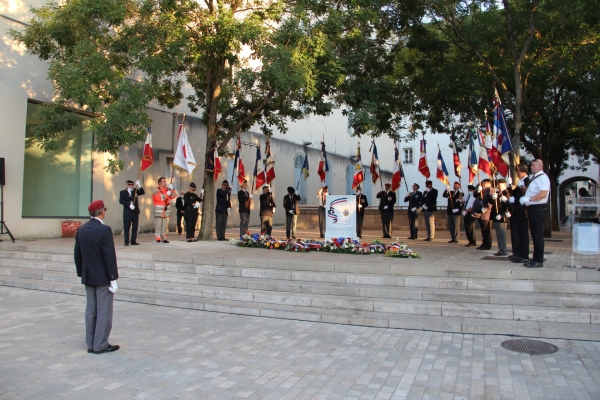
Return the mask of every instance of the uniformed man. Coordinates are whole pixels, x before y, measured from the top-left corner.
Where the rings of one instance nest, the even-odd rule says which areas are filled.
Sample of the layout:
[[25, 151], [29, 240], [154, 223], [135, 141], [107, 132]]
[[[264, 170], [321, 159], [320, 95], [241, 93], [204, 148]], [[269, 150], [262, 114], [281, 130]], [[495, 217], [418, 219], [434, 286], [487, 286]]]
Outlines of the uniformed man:
[[158, 187], [153, 190], [153, 199], [154, 207], [153, 214], [154, 218], [156, 243], [168, 243], [166, 232], [167, 234], [168, 218], [171, 213], [171, 201], [177, 198], [177, 193], [173, 188], [172, 184], [166, 185], [166, 178], [160, 177], [158, 180]]
[[464, 219], [465, 233], [467, 237], [468, 243], [464, 247], [476, 247], [475, 230], [475, 219], [472, 214], [473, 208], [474, 203], [476, 199], [475, 192], [475, 187], [472, 185], [468, 185], [468, 191], [464, 198], [464, 209], [462, 212]]
[[[124, 246], [135, 245], [140, 245], [136, 242], [138, 230], [138, 224], [140, 211], [138, 201], [138, 196], [144, 195], [145, 192], [138, 179], [135, 183], [136, 189], [132, 180], [126, 180], [127, 188], [120, 191], [120, 195], [119, 202], [123, 207], [124, 241]], [[130, 229], [131, 231], [131, 242], [130, 239]]]
[[261, 229], [261, 233], [264, 233], [270, 236], [272, 231], [273, 221], [273, 216], [276, 210], [275, 202], [274, 202], [272, 194], [268, 185], [262, 187], [263, 193], [259, 196], [260, 207]]
[[328, 194], [328, 186], [326, 185], [319, 189], [317, 194], [318, 200], [318, 218], [319, 224], [320, 238], [325, 238], [325, 215], [326, 207], [327, 201], [326, 203], [326, 198]]
[[532, 176], [524, 196], [520, 198], [520, 204], [525, 205], [527, 209], [530, 230], [534, 249], [532, 259], [523, 265], [529, 268], [538, 268], [543, 267], [544, 255], [544, 239], [543, 234], [544, 222], [547, 211], [547, 206], [550, 190], [550, 182], [548, 177], [543, 170], [543, 160], [537, 159], [532, 162], [531, 166]]
[[473, 216], [478, 219], [480, 225], [482, 237], [482, 244], [476, 249], [481, 250], [491, 250], [492, 243], [491, 226], [490, 218], [491, 212], [492, 195], [491, 190], [491, 179], [485, 179], [481, 181], [481, 192], [480, 196], [476, 201], [473, 208]]
[[447, 216], [447, 228], [451, 236], [451, 240], [447, 243], [458, 243], [458, 239], [460, 228], [460, 215], [463, 208], [462, 198], [463, 196], [460, 186], [461, 186], [459, 182], [454, 182], [452, 192], [448, 184], [442, 196], [447, 199], [447, 208], [446, 212]]
[[184, 198], [185, 193], [182, 190], [179, 197], [176, 200], [175, 204], [176, 212], [176, 225], [178, 233], [178, 235], [181, 235], [183, 231], [183, 223], [185, 211]]
[[216, 230], [217, 240], [222, 241], [226, 240], [225, 236], [228, 214], [231, 210], [231, 204], [230, 200], [231, 190], [227, 180], [222, 181], [222, 187], [216, 191], [216, 209], [215, 207], [216, 224], [215, 226]]
[[420, 208], [423, 195], [418, 189], [421, 187], [417, 184], [415, 182], [412, 186], [413, 191], [404, 198], [404, 202], [408, 202], [408, 216], [410, 232], [410, 237], [407, 238], [413, 240], [418, 239], [418, 213]]
[[521, 163], [517, 166], [516, 170], [519, 180], [516, 188], [512, 191], [512, 195], [509, 199], [511, 214], [510, 220], [511, 226], [511, 233], [512, 255], [508, 258], [515, 263], [524, 263], [529, 262], [529, 240], [528, 219], [525, 205], [520, 204], [520, 198], [524, 196], [527, 187], [530, 181], [528, 175], [529, 169], [526, 164]]
[[427, 233], [427, 238], [423, 241], [433, 241], [435, 237], [435, 214], [437, 210], [437, 201], [438, 193], [437, 189], [433, 188], [431, 180], [427, 180], [425, 183], [426, 186], [421, 203], [421, 208], [423, 211], [425, 225]]
[[493, 224], [493, 227], [496, 232], [497, 243], [499, 248], [498, 252], [493, 255], [497, 256], [508, 256], [508, 251], [506, 243], [506, 228], [508, 218], [511, 215], [508, 209], [509, 199], [511, 196], [511, 190], [507, 187], [507, 183], [505, 179], [499, 179], [497, 182], [497, 187], [492, 196], [493, 201], [492, 203], [491, 220]]
[[366, 196], [362, 193], [362, 189], [360, 185], [357, 185], [356, 190], [356, 230], [358, 238], [362, 238], [362, 234], [365, 208], [368, 207], [368, 201]]
[[240, 237], [244, 235], [248, 230], [250, 214], [252, 194], [247, 191], [248, 184], [247, 180], [244, 180], [239, 191], [237, 195], [238, 199], [240, 219]]
[[288, 187], [287, 190], [288, 194], [284, 196], [283, 201], [283, 206], [285, 210], [286, 216], [286, 236], [288, 240], [291, 238], [296, 238], [296, 229], [297, 217], [300, 212], [299, 208], [298, 203], [301, 199], [299, 195], [295, 193], [295, 189], [292, 187]]
[[197, 194], [197, 188], [194, 182], [191, 182], [189, 185], [188, 192], [184, 196], [183, 202], [185, 206], [185, 215], [184, 213], [186, 232], [186, 242], [192, 242], [196, 241], [195, 236], [195, 230], [199, 212], [200, 204], [203, 200], [204, 189], [203, 188], [199, 197]]
[[391, 189], [391, 183], [385, 183], [385, 190], [380, 191], [377, 196], [380, 200], [379, 205], [379, 209], [381, 217], [383, 234], [383, 238], [391, 238], [393, 217], [394, 217], [394, 206], [396, 202], [396, 194]]

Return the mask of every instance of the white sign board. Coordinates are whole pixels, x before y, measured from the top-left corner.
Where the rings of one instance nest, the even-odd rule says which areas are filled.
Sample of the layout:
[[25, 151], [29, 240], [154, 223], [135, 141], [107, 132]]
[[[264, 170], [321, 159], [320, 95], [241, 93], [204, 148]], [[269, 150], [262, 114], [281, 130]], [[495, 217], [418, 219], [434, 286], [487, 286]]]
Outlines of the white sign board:
[[326, 222], [326, 230], [325, 235], [326, 239], [345, 237], [356, 238], [356, 195], [327, 195], [326, 200], [326, 207], [325, 214]]

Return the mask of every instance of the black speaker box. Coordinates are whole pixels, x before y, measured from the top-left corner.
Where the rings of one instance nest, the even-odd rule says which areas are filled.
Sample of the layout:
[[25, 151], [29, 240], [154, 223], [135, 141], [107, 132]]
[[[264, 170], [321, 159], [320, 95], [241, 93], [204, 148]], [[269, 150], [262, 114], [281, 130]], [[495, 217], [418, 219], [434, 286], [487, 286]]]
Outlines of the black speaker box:
[[6, 184], [5, 177], [5, 158], [0, 158], [0, 185], [4, 185]]

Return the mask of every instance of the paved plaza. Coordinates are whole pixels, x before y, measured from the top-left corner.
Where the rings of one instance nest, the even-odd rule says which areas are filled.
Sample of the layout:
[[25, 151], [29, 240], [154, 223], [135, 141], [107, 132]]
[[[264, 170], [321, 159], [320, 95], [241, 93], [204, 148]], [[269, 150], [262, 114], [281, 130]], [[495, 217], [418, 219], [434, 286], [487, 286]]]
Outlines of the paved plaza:
[[84, 341], [84, 297], [0, 286], [0, 399], [36, 399], [59, 398], [86, 399], [178, 399], [226, 399], [233, 398], [270, 399], [293, 398], [346, 399], [600, 399], [600, 342], [547, 340], [560, 348], [556, 354], [535, 356], [513, 353], [499, 346], [508, 337], [489, 335], [473, 335], [376, 328], [241, 316], [115, 301], [115, 315], [111, 343], [121, 345], [121, 350], [111, 354], [93, 355], [87, 353]]

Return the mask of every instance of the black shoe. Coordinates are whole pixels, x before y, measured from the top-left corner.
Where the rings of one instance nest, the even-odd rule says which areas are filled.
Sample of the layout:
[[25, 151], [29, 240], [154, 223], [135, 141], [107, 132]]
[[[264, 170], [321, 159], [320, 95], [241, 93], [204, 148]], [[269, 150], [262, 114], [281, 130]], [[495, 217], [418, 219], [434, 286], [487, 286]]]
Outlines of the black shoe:
[[414, 238], [415, 237], [411, 236], [406, 239], [410, 240], [414, 240]]
[[358, 238], [362, 238], [362, 236], [360, 235], [358, 235]]
[[134, 245], [138, 245], [140, 244], [136, 242], [132, 242], [129, 244]]
[[171, 243], [169, 241], [165, 239], [166, 240], [162, 240], [162, 243]]
[[491, 249], [490, 247], [486, 247], [480, 246], [481, 247], [477, 247], [476, 249], [481, 250], [491, 250]]
[[499, 252], [495, 253], [494, 252], [494, 256], [506, 256], [506, 254]]
[[527, 264], [529, 263], [529, 259], [527, 258], [522, 258], [518, 257], [520, 258], [515, 258], [511, 260], [514, 263], [518, 263]]
[[512, 261], [514, 260], [521, 259], [521, 257], [517, 255], [513, 255], [515, 254], [508, 256], [508, 259]]
[[528, 263], [525, 263], [524, 266], [528, 268], [542, 268], [544, 264], [537, 261], [533, 260]]
[[468, 244], [464, 246], [466, 247], [476, 247], [476, 244], [474, 243], [468, 243]]
[[93, 351], [93, 354], [100, 354], [108, 352], [112, 352], [116, 351], [121, 347], [118, 345], [111, 345], [109, 344], [107, 348], [103, 350], [97, 351]]
[[93, 349], [87, 349], [87, 352], [91, 354], [92, 352], [93, 354]]
[[382, 237], [384, 238], [392, 238], [391, 235], [387, 234]]
[[129, 246], [129, 243], [124, 243], [124, 246]]
[[291, 237], [294, 239], [296, 239], [296, 237], [294, 236]]
[[227, 239], [223, 238], [219, 238], [216, 240], [220, 241], [224, 241]]
[[[324, 238], [325, 237], [322, 233], [320, 236], [320, 238]], [[357, 236], [360, 237], [362, 236]]]
[[428, 238], [427, 238], [422, 241], [432, 241], [432, 239]]

